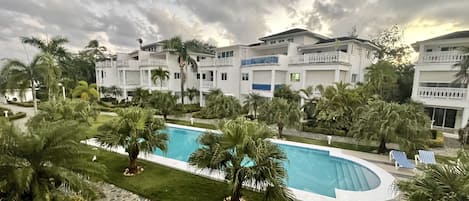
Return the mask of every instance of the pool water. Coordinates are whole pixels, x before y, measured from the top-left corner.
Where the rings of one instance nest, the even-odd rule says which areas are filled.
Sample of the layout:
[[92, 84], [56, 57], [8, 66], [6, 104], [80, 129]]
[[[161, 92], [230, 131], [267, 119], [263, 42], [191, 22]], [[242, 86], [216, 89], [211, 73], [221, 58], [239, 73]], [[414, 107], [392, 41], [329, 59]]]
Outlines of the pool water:
[[[314, 193], [330, 197], [335, 197], [335, 188], [353, 191], [363, 191], [370, 190], [377, 187], [380, 183], [379, 177], [367, 168], [354, 162], [340, 158], [330, 156], [328, 151], [319, 150], [288, 145], [278, 144], [287, 156], [287, 161], [283, 164], [288, 173], [287, 185], [292, 188]], [[168, 127], [165, 131], [169, 136], [168, 152], [164, 153], [157, 149], [154, 154], [182, 161], [188, 161], [190, 154], [200, 147], [196, 140], [203, 133], [199, 131], [172, 127]]]

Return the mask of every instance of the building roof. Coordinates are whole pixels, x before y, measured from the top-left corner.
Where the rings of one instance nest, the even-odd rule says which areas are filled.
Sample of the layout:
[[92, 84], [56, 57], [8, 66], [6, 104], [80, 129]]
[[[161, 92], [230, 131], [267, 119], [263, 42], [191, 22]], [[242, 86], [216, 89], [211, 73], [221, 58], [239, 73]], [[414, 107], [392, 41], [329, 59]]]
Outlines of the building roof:
[[281, 36], [296, 34], [304, 33], [320, 39], [329, 39], [328, 37], [318, 34], [312, 32], [308, 30], [299, 28], [292, 28], [294, 29], [289, 29], [289, 30], [274, 34], [266, 36], [259, 38], [259, 40], [263, 41], [271, 38], [275, 38]]
[[351, 37], [336, 37], [338, 38], [333, 38], [320, 40], [320, 41], [315, 44], [317, 44], [328, 43], [338, 41], [339, 41], [356, 40], [362, 42], [368, 42], [373, 43], [369, 40], [363, 39]]
[[440, 36], [432, 38], [425, 40], [425, 41], [442, 40], [450, 39], [465, 38], [469, 38], [469, 30], [465, 30], [463, 31], [459, 31], [455, 32]]

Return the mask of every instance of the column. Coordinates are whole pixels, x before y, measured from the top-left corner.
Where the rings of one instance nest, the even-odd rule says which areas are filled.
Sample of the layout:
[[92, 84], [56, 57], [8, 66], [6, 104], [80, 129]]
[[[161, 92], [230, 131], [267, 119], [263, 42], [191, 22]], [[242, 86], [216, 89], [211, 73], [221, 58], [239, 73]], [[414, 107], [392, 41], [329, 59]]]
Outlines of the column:
[[151, 71], [149, 68], [148, 72], [148, 76], [147, 74], [148, 78], [148, 87], [150, 91], [151, 89], [152, 84], [151, 75]]
[[122, 70], [123, 74], [122, 77], [123, 75], [123, 86], [122, 84], [124, 91], [123, 89], [123, 94], [126, 99], [127, 97], [127, 90], [126, 75], [126, 71], [124, 70]]
[[270, 86], [271, 84], [271, 88], [272, 98], [274, 93], [275, 87], [275, 77], [276, 71], [274, 70], [272, 70], [271, 77], [271, 81]]
[[412, 94], [411, 98], [414, 99], [414, 98], [418, 98], [419, 79], [420, 74], [420, 70], [418, 68], [414, 68], [415, 69], [414, 72], [413, 84], [412, 91], [411, 95]]
[[[463, 108], [462, 113], [462, 117], [460, 127], [461, 128], [467, 127], [465, 126], [468, 124], [469, 116], [469, 108]], [[457, 125], [454, 126], [457, 128]]]
[[334, 82], [339, 82], [340, 80], [340, 72], [339, 67], [336, 67], [335, 73], [334, 76]]

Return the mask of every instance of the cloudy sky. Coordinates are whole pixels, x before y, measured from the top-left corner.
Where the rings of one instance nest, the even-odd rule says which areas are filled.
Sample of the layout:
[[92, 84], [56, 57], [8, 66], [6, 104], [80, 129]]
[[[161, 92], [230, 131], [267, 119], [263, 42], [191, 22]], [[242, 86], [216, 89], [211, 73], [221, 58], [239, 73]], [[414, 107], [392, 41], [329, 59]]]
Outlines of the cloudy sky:
[[468, 14], [469, 0], [300, 0], [107, 0], [0, 0], [0, 58], [15, 58], [26, 59], [26, 54], [34, 54], [34, 49], [20, 44], [19, 36], [36, 36], [45, 38], [60, 35], [67, 37], [70, 41], [69, 48], [76, 51], [92, 39], [97, 39], [114, 52], [126, 51], [137, 48], [136, 38], [142, 38], [147, 43], [178, 35], [186, 39], [197, 38], [221, 46], [233, 44], [254, 42], [261, 36], [296, 27], [303, 28], [328, 36], [340, 36], [347, 35], [355, 24], [360, 38], [369, 38], [381, 30], [398, 23], [403, 29], [405, 42], [410, 43], [454, 31], [469, 29], [469, 19]]

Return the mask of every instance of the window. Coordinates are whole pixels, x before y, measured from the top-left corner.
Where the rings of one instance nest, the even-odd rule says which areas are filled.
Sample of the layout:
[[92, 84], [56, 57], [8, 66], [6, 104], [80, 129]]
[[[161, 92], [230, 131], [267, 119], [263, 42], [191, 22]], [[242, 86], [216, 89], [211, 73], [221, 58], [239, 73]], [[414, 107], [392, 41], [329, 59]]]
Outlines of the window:
[[441, 108], [437, 108], [427, 107], [426, 109], [425, 107], [425, 112], [429, 115], [431, 120], [432, 120], [434, 126], [444, 127], [449, 128], [454, 128], [456, 120], [457, 110], [451, 109]]
[[290, 76], [290, 80], [293, 82], [299, 82], [300, 80], [300, 73], [291, 73]]
[[249, 79], [249, 74], [247, 73], [242, 73], [242, 80], [244, 81], [248, 81]]
[[202, 75], [202, 79], [205, 80], [206, 78], [206, 74], [204, 72]]
[[104, 78], [104, 71], [101, 71], [101, 78]]
[[217, 57], [220, 58], [233, 57], [234, 55], [234, 51], [227, 51], [223, 52], [217, 53]]
[[225, 56], [226, 52], [222, 52], [222, 58], [225, 58], [226, 54]]
[[432, 52], [432, 49], [426, 49], [425, 52]]
[[288, 42], [294, 42], [294, 39], [292, 38], [287, 39]]
[[221, 80], [227, 80], [227, 73], [221, 73]]
[[286, 40], [283, 39], [281, 39], [277, 41], [279, 42], [277, 43], [282, 43]]
[[200, 57], [198, 55], [196, 58], [197, 62], [200, 62]]
[[197, 73], [197, 79], [200, 79], [200, 73]]
[[276, 42], [277, 41], [274, 40], [270, 41], [270, 44], [275, 44]]
[[174, 73], [174, 79], [179, 79], [180, 77], [180, 73]]
[[351, 81], [353, 83], [355, 83], [357, 79], [357, 74], [352, 74]]

